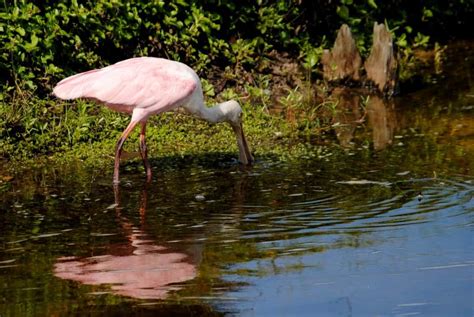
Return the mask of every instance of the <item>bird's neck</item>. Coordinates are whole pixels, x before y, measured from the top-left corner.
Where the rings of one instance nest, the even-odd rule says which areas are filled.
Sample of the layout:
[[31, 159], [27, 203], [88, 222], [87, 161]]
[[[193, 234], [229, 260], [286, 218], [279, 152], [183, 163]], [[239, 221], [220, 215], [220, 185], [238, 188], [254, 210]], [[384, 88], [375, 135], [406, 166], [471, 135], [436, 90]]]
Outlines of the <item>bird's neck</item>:
[[199, 111], [196, 114], [198, 117], [211, 123], [217, 123], [221, 122], [226, 121], [227, 117], [226, 112], [223, 110], [222, 103], [219, 103], [210, 107], [207, 107], [203, 102], [202, 107], [199, 107]]

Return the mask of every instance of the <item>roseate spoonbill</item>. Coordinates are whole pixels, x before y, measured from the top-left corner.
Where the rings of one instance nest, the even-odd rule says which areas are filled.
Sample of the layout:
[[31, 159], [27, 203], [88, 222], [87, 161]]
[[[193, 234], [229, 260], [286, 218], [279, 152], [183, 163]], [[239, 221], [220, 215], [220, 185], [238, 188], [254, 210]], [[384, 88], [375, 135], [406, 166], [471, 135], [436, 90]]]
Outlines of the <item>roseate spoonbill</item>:
[[147, 119], [152, 115], [176, 109], [181, 107], [189, 114], [207, 121], [211, 123], [228, 122], [231, 126], [236, 135], [239, 152], [239, 161], [243, 164], [250, 164], [253, 160], [242, 127], [242, 109], [237, 101], [232, 100], [218, 104], [212, 107], [205, 107], [201, 84], [198, 75], [188, 66], [182, 63], [161, 58], [147, 57], [138, 57], [125, 60], [103, 68], [91, 70], [68, 77], [59, 82], [53, 89], [53, 94], [60, 99], [70, 99], [83, 98], [102, 103], [113, 110], [131, 114], [131, 121], [120, 137], [116, 145], [113, 181], [115, 185], [119, 183], [119, 166], [123, 143], [137, 124], [141, 123], [140, 142], [140, 152], [146, 171], [147, 181], [151, 181], [151, 168], [147, 158], [147, 150], [145, 138]]

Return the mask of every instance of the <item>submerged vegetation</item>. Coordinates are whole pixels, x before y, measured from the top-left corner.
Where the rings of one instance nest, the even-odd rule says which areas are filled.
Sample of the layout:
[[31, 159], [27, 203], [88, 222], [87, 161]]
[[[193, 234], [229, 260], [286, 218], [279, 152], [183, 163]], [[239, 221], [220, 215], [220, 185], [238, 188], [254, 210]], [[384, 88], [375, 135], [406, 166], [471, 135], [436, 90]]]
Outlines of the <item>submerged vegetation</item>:
[[[360, 51], [365, 55], [369, 49], [373, 22], [384, 22], [395, 36], [401, 59], [402, 77], [408, 80], [414, 68], [415, 49], [430, 46], [434, 47], [433, 60], [439, 63], [443, 49], [436, 41], [445, 41], [451, 36], [469, 36], [469, 16], [473, 13], [474, 5], [469, 1], [379, 1], [369, 0], [357, 3], [351, 0], [327, 1], [290, 0], [252, 1], [209, 0], [196, 2], [183, 0], [155, 1], [86, 1], [68, 0], [67, 1], [2, 1], [0, 18], [0, 156], [10, 161], [23, 162], [40, 156], [44, 158], [93, 160], [96, 164], [111, 154], [117, 138], [128, 122], [128, 117], [84, 101], [62, 102], [51, 98], [50, 92], [56, 82], [74, 73], [107, 65], [132, 56], [160, 56], [184, 62], [193, 67], [203, 79], [203, 86], [210, 103], [234, 97], [244, 104], [249, 141], [258, 154], [284, 154], [290, 145], [297, 153], [304, 146], [295, 141], [321, 134], [333, 123], [319, 117], [320, 112], [336, 112], [337, 103], [317, 99], [314, 83], [320, 81], [319, 60], [323, 50], [331, 46], [336, 29], [345, 22], [353, 29]], [[151, 119], [149, 134], [150, 155], [173, 155], [184, 156], [200, 152], [233, 153], [236, 149], [227, 126], [212, 126], [178, 115], [167, 114]], [[136, 148], [133, 138], [127, 144]]]

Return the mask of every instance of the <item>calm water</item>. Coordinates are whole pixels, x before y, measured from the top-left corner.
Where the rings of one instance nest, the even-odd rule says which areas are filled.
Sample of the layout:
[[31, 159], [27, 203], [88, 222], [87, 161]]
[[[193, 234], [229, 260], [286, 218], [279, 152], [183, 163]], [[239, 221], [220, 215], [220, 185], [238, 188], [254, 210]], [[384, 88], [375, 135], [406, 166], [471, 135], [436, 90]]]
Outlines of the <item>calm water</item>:
[[160, 161], [154, 161], [155, 179], [151, 185], [144, 186], [144, 177], [133, 162], [123, 169], [121, 187], [115, 190], [111, 185], [111, 175], [84, 169], [80, 166], [52, 167], [19, 173], [12, 179], [2, 174], [0, 209], [0, 316], [136, 315], [349, 316], [474, 316], [474, 263], [473, 240], [474, 210], [474, 95], [472, 50], [457, 47], [456, 59], [446, 61], [444, 73], [432, 78], [430, 83], [389, 103], [372, 98], [363, 109], [338, 92], [347, 102], [346, 109], [335, 118], [334, 131], [316, 143], [334, 143], [322, 158], [307, 157], [297, 161], [281, 162], [263, 156], [252, 168], [242, 169], [230, 159], [215, 157], [201, 163], [187, 163], [183, 160], [160, 167]]

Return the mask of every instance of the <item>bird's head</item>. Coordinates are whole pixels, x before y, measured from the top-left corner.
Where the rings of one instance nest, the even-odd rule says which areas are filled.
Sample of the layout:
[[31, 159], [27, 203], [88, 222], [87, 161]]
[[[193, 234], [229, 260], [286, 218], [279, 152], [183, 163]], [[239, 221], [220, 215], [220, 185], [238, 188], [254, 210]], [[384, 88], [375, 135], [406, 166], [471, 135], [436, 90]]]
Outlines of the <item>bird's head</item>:
[[239, 160], [242, 164], [247, 165], [251, 164], [254, 160], [254, 159], [250, 151], [243, 131], [242, 120], [243, 112], [241, 107], [239, 103], [235, 100], [231, 100], [221, 104], [221, 109], [224, 114], [225, 112], [226, 121], [230, 124], [236, 136], [239, 149]]
[[242, 113], [243, 113], [242, 109], [240, 105], [237, 101], [233, 100], [229, 100], [220, 104], [220, 108], [223, 113], [224, 113], [225, 117], [225, 121], [232, 125], [240, 125], [242, 121]]

